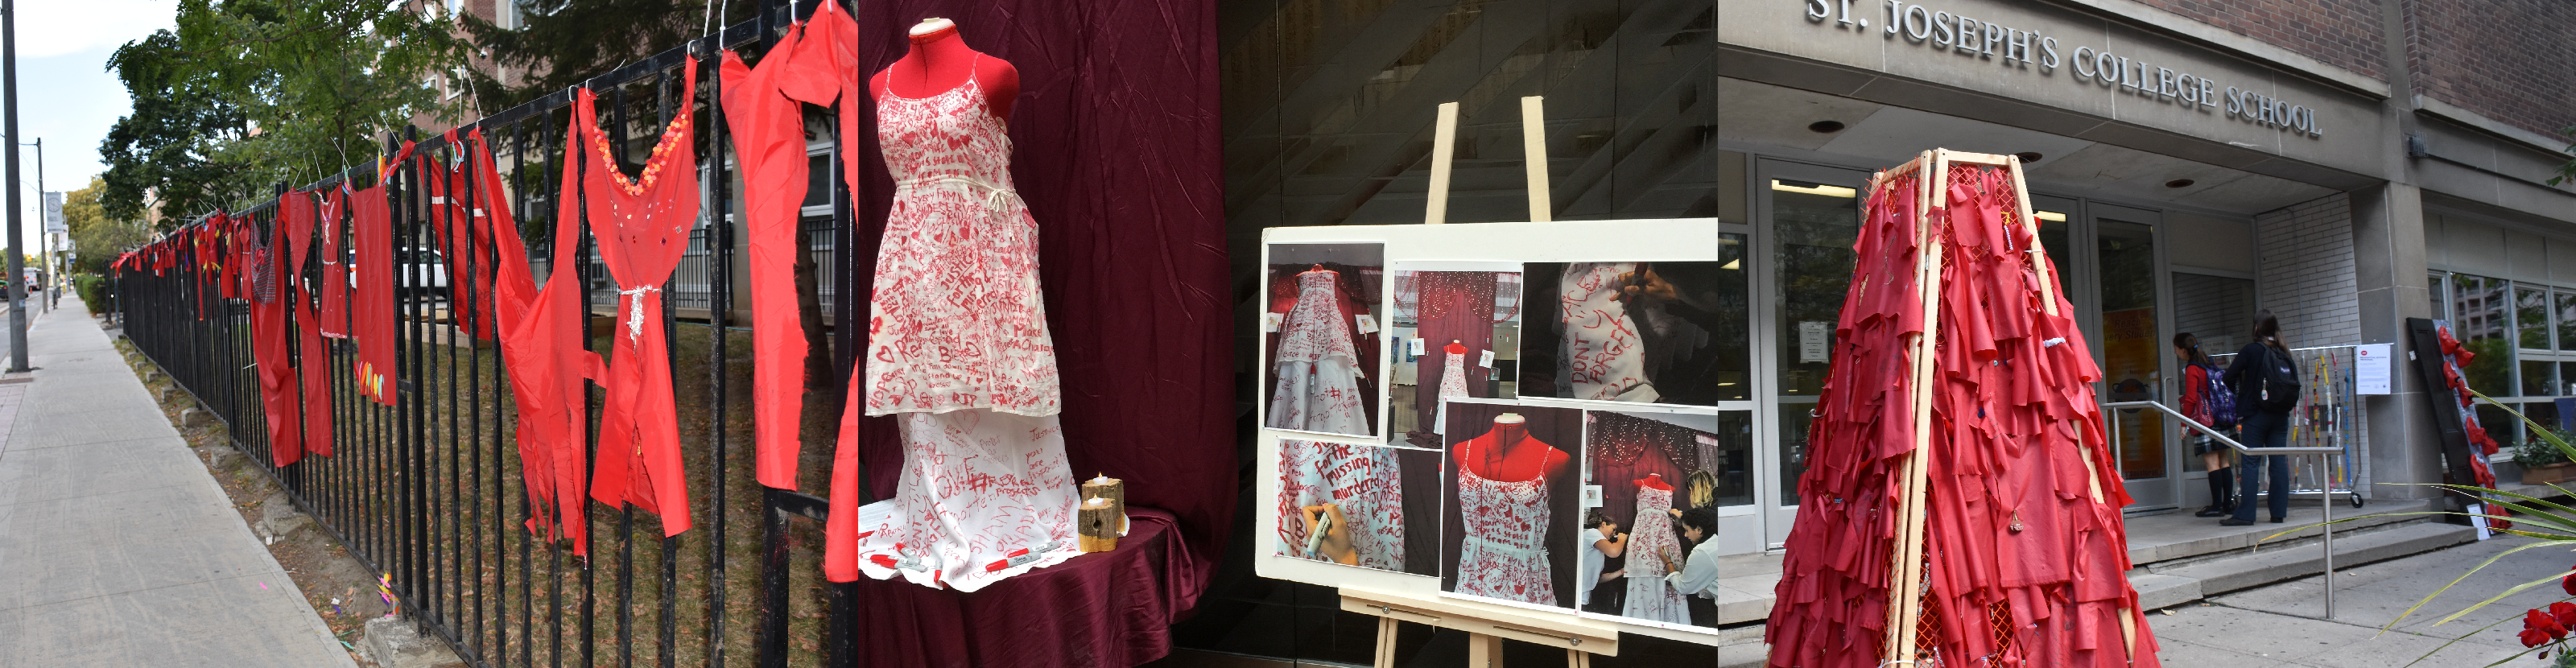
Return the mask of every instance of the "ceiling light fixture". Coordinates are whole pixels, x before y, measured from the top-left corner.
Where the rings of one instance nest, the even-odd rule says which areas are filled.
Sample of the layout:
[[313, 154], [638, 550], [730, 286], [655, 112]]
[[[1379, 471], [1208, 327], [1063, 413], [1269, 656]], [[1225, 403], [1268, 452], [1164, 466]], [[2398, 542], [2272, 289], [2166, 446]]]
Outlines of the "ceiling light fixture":
[[1822, 134], [1829, 134], [1841, 131], [1847, 127], [1846, 123], [1830, 120], [1824, 120], [1813, 123], [1806, 127], [1811, 131]]
[[2066, 217], [2064, 214], [2050, 211], [2040, 210], [2034, 212], [2034, 217], [2041, 220], [2059, 222], [2066, 222]]
[[1771, 189], [1776, 191], [1797, 193], [1842, 198], [1857, 198], [1857, 192], [1855, 188], [1791, 181], [1771, 180]]
[[2191, 179], [2177, 179], [2164, 183], [2165, 187], [2172, 188], [2185, 188], [2194, 185], [2195, 181]]
[[2039, 161], [2044, 157], [2043, 154], [2036, 152], [2023, 152], [2014, 154], [2021, 162], [2026, 165], [2035, 163]]

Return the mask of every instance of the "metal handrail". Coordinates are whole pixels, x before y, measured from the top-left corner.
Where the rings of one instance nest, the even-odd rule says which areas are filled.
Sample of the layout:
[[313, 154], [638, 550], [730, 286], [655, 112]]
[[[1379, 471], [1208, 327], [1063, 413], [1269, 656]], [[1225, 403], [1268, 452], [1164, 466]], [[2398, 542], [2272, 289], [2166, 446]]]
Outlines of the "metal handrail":
[[[2283, 456], [2312, 454], [2320, 457], [2320, 474], [2322, 521], [2319, 525], [2324, 553], [2324, 619], [2331, 619], [2334, 614], [2333, 583], [2334, 569], [2333, 554], [2332, 481], [2330, 456], [2344, 454], [2342, 447], [2283, 447], [2251, 448], [2222, 433], [2156, 401], [2144, 400], [2103, 404], [2105, 409], [2134, 408], [2154, 408], [2248, 456]], [[2112, 434], [2115, 463], [2120, 455], [2120, 440], [2117, 429], [2108, 429]], [[2272, 492], [2286, 497], [2290, 490], [2283, 489]], [[2243, 499], [2240, 503], [2251, 503], [2253, 499]], [[2278, 464], [2287, 467], [2287, 461]]]
[[2174, 409], [2152, 400], [2105, 403], [2105, 409], [2152, 407], [2180, 420], [2186, 425], [2228, 445], [2243, 454], [2278, 455], [2303, 454], [2340, 454], [2345, 450], [2339, 446], [2256, 448], [2249, 447], [2213, 428], [2202, 424]]

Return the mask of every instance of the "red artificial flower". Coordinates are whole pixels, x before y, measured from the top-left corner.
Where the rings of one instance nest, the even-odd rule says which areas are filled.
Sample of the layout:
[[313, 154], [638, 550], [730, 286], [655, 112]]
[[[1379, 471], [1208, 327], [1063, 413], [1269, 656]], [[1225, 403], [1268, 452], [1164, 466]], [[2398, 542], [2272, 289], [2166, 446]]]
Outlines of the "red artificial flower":
[[2548, 611], [2558, 623], [2562, 630], [2576, 629], [2576, 603], [2562, 601], [2549, 605]]
[[2524, 629], [2519, 636], [2525, 647], [2534, 647], [2563, 638], [2567, 635], [2567, 629], [2559, 623], [2556, 618], [2538, 609], [2527, 610]]

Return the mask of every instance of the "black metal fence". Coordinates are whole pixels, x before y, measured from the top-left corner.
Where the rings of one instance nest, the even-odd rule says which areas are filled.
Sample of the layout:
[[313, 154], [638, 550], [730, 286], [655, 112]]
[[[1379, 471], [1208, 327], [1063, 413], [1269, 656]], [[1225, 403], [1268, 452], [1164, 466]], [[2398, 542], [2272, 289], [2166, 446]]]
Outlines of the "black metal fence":
[[[784, 27], [790, 5], [763, 1], [755, 19], [591, 80], [617, 161], [632, 173], [673, 114], [696, 114], [698, 164], [707, 204], [681, 267], [664, 289], [672, 298], [665, 318], [696, 529], [667, 539], [652, 515], [586, 502], [591, 555], [585, 559], [525, 528], [532, 515], [521, 474], [507, 374], [497, 348], [457, 328], [456, 305], [490, 303], [489, 287], [463, 278], [490, 272], [467, 234], [449, 290], [434, 290], [428, 264], [399, 263], [397, 406], [363, 399], [350, 370], [358, 354], [344, 339], [292, 352], [299, 365], [329, 364], [330, 390], [321, 400], [334, 427], [335, 454], [274, 466], [255, 365], [249, 305], [185, 270], [121, 272], [114, 287], [127, 338], [225, 421], [232, 439], [356, 558], [387, 578], [403, 612], [434, 630], [475, 666], [849, 665], [846, 587], [826, 584], [812, 561], [820, 541], [819, 521], [824, 499], [762, 487], [751, 479], [748, 340], [729, 325], [738, 255], [726, 133], [718, 100], [720, 45], [756, 53]], [[586, 233], [573, 267], [553, 267], [552, 229], [586, 220], [553, 220], [571, 90], [472, 122], [486, 134], [539, 281], [579, 280], [595, 306], [585, 325], [584, 347], [605, 353], [612, 286]], [[852, 328], [836, 288], [853, 283], [851, 202], [831, 158], [829, 213], [803, 219], [823, 321], [836, 333], [822, 354], [846, 361]], [[422, 166], [464, 149], [430, 137], [409, 164], [386, 177], [396, 248], [436, 249], [433, 232], [452, 208], [432, 206]], [[828, 442], [845, 380], [825, 377], [807, 405], [805, 433]], [[831, 449], [826, 442], [808, 442], [800, 475], [818, 483]], [[277, 224], [273, 199], [240, 213], [267, 231]], [[698, 56], [700, 90], [680, 91], [683, 57]], [[602, 392], [593, 386], [584, 401], [594, 451]], [[327, 179], [313, 188], [374, 181], [372, 168]], [[470, 196], [480, 166], [469, 160], [455, 191]], [[318, 286], [318, 260], [297, 270]]]

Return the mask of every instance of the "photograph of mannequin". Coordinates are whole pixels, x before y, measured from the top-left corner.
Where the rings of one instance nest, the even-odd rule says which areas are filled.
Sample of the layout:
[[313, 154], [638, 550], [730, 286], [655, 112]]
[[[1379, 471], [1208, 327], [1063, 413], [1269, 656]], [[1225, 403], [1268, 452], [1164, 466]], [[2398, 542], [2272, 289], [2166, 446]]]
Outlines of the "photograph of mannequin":
[[[876, 265], [863, 373], [854, 374], [852, 412], [895, 416], [905, 455], [886, 521], [856, 527], [855, 510], [837, 506], [827, 525], [827, 575], [851, 565], [873, 579], [901, 578], [925, 586], [971, 592], [999, 580], [1080, 555], [1074, 528], [1077, 498], [1060, 421], [1061, 385], [1039, 285], [1037, 223], [1013, 188], [1007, 118], [1019, 81], [1012, 64], [969, 48], [949, 19], [929, 18], [909, 29], [910, 51], [866, 82], [875, 104], [882, 157], [897, 183]], [[835, 470], [834, 500], [855, 486], [854, 472]], [[848, 451], [857, 420], [854, 413], [843, 420], [841, 447]], [[818, 18], [805, 36], [831, 25]]]
[[1589, 263], [1532, 263], [1526, 266], [1525, 317], [1533, 325], [1524, 332], [1517, 389], [1522, 396], [1711, 406], [1719, 401], [1744, 398], [1747, 351], [1745, 284], [1741, 263], [1699, 262], [1593, 262]]
[[1702, 493], [1700, 505], [1693, 504], [1693, 481], [1706, 488], [1714, 479], [1707, 467], [1717, 466], [1702, 440], [1715, 440], [1718, 417], [1707, 409], [1686, 409], [1691, 412], [1642, 410], [1636, 411], [1586, 411], [1585, 455], [1586, 483], [1602, 488], [1602, 505], [1594, 510], [1611, 519], [1624, 521], [1627, 527], [1620, 607], [1598, 612], [1669, 624], [1692, 625], [1695, 620], [1685, 595], [1667, 583], [1667, 561], [1680, 562], [1691, 547], [1674, 519], [1676, 512], [1696, 507], [1714, 508], [1715, 495]]
[[[1508, 369], [1517, 363], [1520, 305], [1523, 298], [1517, 264], [1445, 262], [1398, 263], [1393, 270], [1396, 341], [1418, 341], [1397, 356], [1394, 427], [1405, 442], [1418, 447], [1439, 447], [1446, 426], [1439, 409], [1441, 399], [1462, 397], [1507, 399], [1516, 396]], [[1472, 270], [1484, 265], [1508, 270]]]
[[1575, 455], [1581, 439], [1581, 410], [1517, 405], [1493, 400], [1457, 399], [1448, 402], [1444, 486], [1445, 508], [1441, 531], [1443, 591], [1541, 606], [1571, 608], [1577, 602], [1581, 491]]
[[1268, 298], [1263, 320], [1267, 406], [1264, 427], [1344, 435], [1376, 435], [1380, 412], [1380, 347], [1376, 333], [1385, 314], [1379, 288], [1384, 273], [1382, 244], [1270, 244]]

